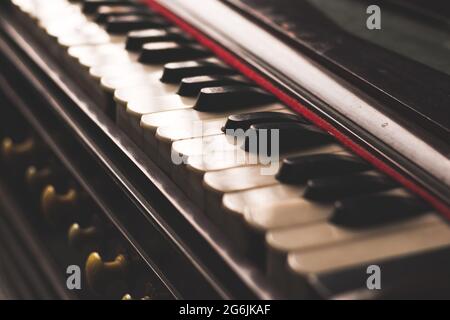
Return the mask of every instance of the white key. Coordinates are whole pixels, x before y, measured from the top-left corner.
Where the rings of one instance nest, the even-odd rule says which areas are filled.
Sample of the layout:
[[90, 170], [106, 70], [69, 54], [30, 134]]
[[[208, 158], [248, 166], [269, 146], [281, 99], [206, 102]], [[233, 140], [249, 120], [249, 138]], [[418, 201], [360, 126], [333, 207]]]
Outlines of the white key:
[[218, 118], [222, 118], [221, 114], [218, 115], [204, 112], [200, 112], [193, 109], [182, 109], [178, 110], [174, 110], [154, 113], [144, 115], [141, 119], [141, 123], [140, 125], [144, 134], [144, 151], [153, 159], [157, 159], [158, 147], [158, 143], [156, 139], [156, 135], [158, 128], [170, 126], [178, 121], [197, 121]]
[[[187, 167], [186, 165], [192, 157], [201, 157], [206, 156], [213, 161], [220, 161], [225, 158], [241, 159], [245, 158], [246, 152], [234, 144], [229, 140], [231, 139], [223, 134], [209, 137], [189, 139], [177, 141], [172, 144], [172, 151], [171, 155], [161, 154], [161, 166], [183, 190], [188, 190], [189, 188], [188, 182], [190, 178], [189, 164]], [[202, 176], [196, 175], [192, 182], [198, 184], [199, 190], [202, 183]], [[172, 158], [172, 152], [176, 157], [175, 159], [183, 158], [183, 163], [179, 164], [174, 162]]]
[[[141, 126], [144, 132], [144, 149], [148, 155], [153, 158], [153, 155], [158, 153], [158, 143], [156, 135], [159, 127], [171, 127], [175, 129], [183, 125], [178, 122], [187, 123], [187, 122], [194, 123], [200, 121], [208, 121], [216, 119], [224, 119], [233, 114], [237, 114], [249, 112], [272, 111], [278, 110], [281, 112], [288, 112], [284, 106], [280, 104], [269, 104], [269, 105], [246, 108], [224, 112], [202, 112], [192, 109], [182, 109], [144, 115], [141, 119]], [[174, 141], [181, 140], [166, 134], [168, 135], [161, 136], [162, 140], [169, 139]], [[184, 137], [184, 139], [190, 138], [194, 138], [194, 136], [189, 137]], [[226, 124], [224, 121], [222, 125]]]
[[[132, 109], [145, 109], [142, 105], [141, 101], [146, 100], [145, 104], [151, 109], [146, 113], [142, 113], [142, 115], [153, 113], [155, 112], [153, 105], [157, 105], [150, 101], [156, 96], [158, 100], [157, 103], [160, 103], [160, 96], [168, 94], [175, 96], [163, 99], [170, 99], [172, 106], [164, 106], [161, 111], [184, 109], [188, 107], [193, 107], [196, 99], [188, 97], [182, 97], [175, 94], [179, 88], [179, 84], [167, 84], [160, 81], [164, 70], [165, 64], [159, 65], [151, 65], [143, 66], [141, 71], [136, 72], [133, 76], [130, 76], [131, 80], [124, 80], [122, 75], [113, 74], [107, 77], [102, 77], [102, 85], [105, 90], [116, 90], [114, 96], [117, 103], [117, 108], [118, 112], [123, 112], [126, 108], [130, 109], [132, 114], [136, 113]], [[156, 83], [151, 82], [151, 86], [141, 79], [141, 72], [143, 77], [148, 73]], [[219, 62], [214, 57], [207, 59], [199, 59], [203, 61], [206, 60], [212, 62]], [[98, 73], [99, 69], [94, 72]]]
[[69, 25], [66, 27], [61, 27], [61, 25], [64, 25], [64, 21], [59, 21], [53, 23], [49, 25], [46, 29], [47, 34], [52, 37], [57, 38], [57, 43], [61, 46], [68, 49], [69, 47], [74, 46], [90, 44], [101, 44], [108, 43], [110, 39], [109, 35], [102, 29], [97, 25], [91, 22], [81, 23], [73, 25]]
[[124, 51], [123, 45], [107, 42], [107, 43], [95, 45], [88, 44], [82, 45], [75, 45], [69, 48], [68, 51], [69, 56], [73, 57], [73, 58], [78, 60], [87, 57], [110, 54], [123, 54], [123, 49]]
[[[192, 188], [192, 186], [183, 186], [189, 191], [188, 194], [195, 199], [201, 207], [204, 207], [206, 193], [216, 193], [209, 198], [217, 199], [219, 194], [222, 195], [227, 192], [234, 192], [263, 186], [266, 184], [257, 184], [259, 182], [267, 180], [258, 178], [262, 174], [272, 176], [278, 171], [280, 163], [272, 162], [274, 159], [267, 159], [261, 156], [257, 157], [241, 150], [239, 153], [224, 153], [220, 157], [207, 155], [190, 157], [185, 171], [187, 174], [185, 181], [203, 181], [204, 188]], [[294, 155], [310, 155], [320, 153], [334, 153], [345, 152], [339, 145], [328, 145], [322, 147], [305, 149], [298, 151], [294, 151], [288, 154], [281, 155], [280, 160], [287, 156]], [[254, 179], [241, 179], [241, 173], [247, 176], [246, 171], [246, 167], [254, 166], [258, 165], [251, 174]], [[178, 170], [175, 176], [180, 177], [186, 175]], [[270, 165], [262, 165], [263, 162]]]
[[320, 223], [270, 231], [266, 236], [266, 240], [268, 251], [268, 264], [267, 269], [270, 276], [276, 276], [280, 271], [280, 266], [284, 266], [287, 253], [295, 251], [309, 251], [331, 246], [350, 241], [357, 241], [369, 237], [377, 237], [390, 232], [397, 232], [401, 230], [434, 223], [438, 223], [441, 219], [436, 215], [432, 213], [384, 226], [380, 226], [371, 228], [358, 228], [352, 229], [336, 226], [325, 221]]
[[64, 1], [48, 0], [50, 1], [33, 1], [27, 3], [23, 2], [19, 4], [20, 8], [29, 14], [33, 18], [39, 21], [48, 17], [57, 16], [61, 12], [65, 12], [68, 8], [73, 7], [71, 4]]
[[88, 75], [91, 67], [102, 65], [113, 65], [117, 63], [124, 63], [133, 62], [132, 58], [124, 51], [122, 52], [118, 51], [116, 52], [111, 52], [110, 54], [87, 56], [85, 56], [79, 59], [80, 66], [85, 70]]
[[287, 260], [288, 268], [283, 270], [280, 275], [285, 282], [289, 284], [291, 291], [296, 293], [299, 298], [305, 289], [306, 280], [314, 277], [314, 275], [333, 272], [356, 266], [368, 266], [372, 264], [380, 265], [384, 261], [422, 253], [427, 251], [450, 246], [450, 227], [445, 223], [440, 221], [437, 223], [432, 223], [424, 225], [420, 225], [415, 228], [406, 228], [401, 231], [395, 231], [374, 237], [370, 237], [356, 241], [345, 242], [339, 245], [326, 247], [316, 250], [299, 251], [290, 253]]
[[26, 0], [11, 0], [12, 4], [13, 4], [18, 7], [21, 11], [30, 15], [35, 11], [36, 11], [36, 6], [42, 1]]
[[[158, 68], [151, 66], [146, 66], [140, 65], [136, 70], [126, 73], [121, 76], [114, 75], [101, 77], [101, 83], [102, 89], [108, 92], [114, 92], [116, 101], [121, 104], [124, 109], [131, 100], [135, 99], [152, 97], [160, 95], [174, 95], [179, 86], [172, 84], [167, 84], [160, 81], [162, 74], [162, 67]], [[134, 64], [130, 64], [129, 67], [134, 68]]]
[[245, 219], [247, 224], [253, 229], [259, 233], [265, 233], [272, 230], [300, 225], [305, 225], [324, 221], [329, 218], [331, 214], [330, 205], [310, 201], [303, 198], [298, 197], [296, 198], [280, 201], [269, 204], [260, 204], [253, 207], [246, 207], [245, 212]]
[[[98, 79], [103, 78], [105, 82], [109, 82], [113, 79], [121, 78], [124, 74], [124, 68], [128, 65], [119, 65], [115, 65], [107, 66], [99, 66], [91, 68], [90, 73], [94, 78]], [[158, 72], [160, 78], [162, 77], [163, 71], [165, 64], [157, 65], [147, 65], [135, 62], [137, 63], [128, 64], [131, 68], [127, 73], [149, 73]], [[219, 63], [219, 60], [212, 58], [207, 59], [201, 59], [212, 62]], [[121, 85], [113, 88], [116, 89], [122, 88], [125, 86]], [[122, 44], [123, 47], [126, 44]]]
[[155, 162], [159, 163], [163, 159], [167, 159], [170, 157], [172, 148], [172, 143], [179, 140], [191, 139], [223, 134], [221, 129], [226, 121], [226, 118], [215, 119], [198, 121], [193, 122], [188, 120], [183, 121], [181, 120], [175, 122], [176, 126], [168, 126], [159, 128], [155, 137], [157, 141], [157, 152], [158, 156]]
[[205, 185], [216, 192], [222, 193], [226, 193], [240, 191], [262, 187], [279, 183], [275, 177], [276, 171], [271, 174], [262, 174], [262, 169], [268, 166], [260, 165], [254, 165], [252, 166], [248, 166], [232, 168], [224, 170], [211, 172], [206, 173], [204, 179]]
[[170, 149], [172, 142], [179, 140], [204, 137], [206, 136], [217, 135], [223, 134], [222, 128], [227, 120], [226, 116], [221, 118], [214, 119], [193, 121], [189, 120], [181, 120], [177, 121], [172, 125], [170, 125], [158, 128], [156, 135], [157, 140], [159, 145], [163, 144], [168, 145]]
[[[227, 113], [222, 116], [217, 113], [199, 112], [199, 117], [206, 117], [200, 120], [180, 119], [176, 118], [168, 125], [158, 128], [155, 137], [159, 155], [163, 155], [163, 158], [167, 159], [170, 155], [172, 143], [179, 140], [198, 138], [215, 135], [219, 135], [223, 134], [222, 129], [226, 123], [228, 116], [232, 113]], [[273, 110], [279, 110], [281, 106], [277, 104], [258, 107], [254, 107], [251, 109], [260, 111]], [[245, 112], [245, 109], [234, 112], [233, 114], [237, 114]]]
[[[309, 224], [318, 222], [329, 218], [335, 209], [333, 201], [329, 203], [317, 202], [301, 198], [297, 198], [286, 201], [281, 201], [267, 205], [263, 203], [254, 207], [246, 207], [245, 214], [246, 223], [253, 229], [258, 232], [263, 233], [277, 229]], [[385, 190], [384, 192], [393, 195], [409, 195], [404, 189], [398, 188]], [[377, 172], [366, 172], [375, 174]]]
[[239, 147], [231, 143], [229, 139], [224, 133], [220, 135], [211, 136], [200, 138], [196, 138], [177, 141], [172, 144], [172, 154], [177, 156], [177, 158], [183, 158], [186, 160], [191, 156], [195, 156], [199, 155], [210, 154], [211, 156], [216, 155], [220, 157], [221, 153], [230, 151], [235, 152], [239, 152]]
[[[251, 167], [243, 167], [231, 168], [224, 170], [220, 170], [206, 173], [204, 180], [207, 187], [215, 192], [222, 193], [226, 193], [246, 190], [261, 187], [267, 185], [267, 181], [272, 181], [272, 183], [277, 183], [274, 179], [275, 174], [277, 174], [284, 156], [283, 155], [272, 165], [277, 166], [272, 170], [263, 170], [263, 167], [267, 169], [269, 165], [258, 165]], [[293, 152], [289, 155], [308, 155], [324, 153], [346, 153], [339, 145], [328, 145], [322, 147], [305, 149], [297, 152]], [[260, 157], [254, 158], [255, 164], [268, 160]]]
[[[178, 89], [178, 85], [163, 83], [159, 80], [162, 74], [163, 66], [147, 66], [146, 71], [147, 75], [140, 75], [133, 78], [131, 84], [136, 86], [129, 86], [130, 82], [114, 76], [102, 79], [102, 87], [106, 92], [110, 92], [114, 91], [114, 99], [116, 103], [116, 117], [118, 125], [126, 131], [130, 125], [129, 117], [127, 110], [130, 103], [130, 113], [135, 114], [134, 109], [139, 112], [141, 110], [150, 109], [147, 114], [164, 111], [168, 108], [163, 107], [168, 102], [172, 105], [174, 100], [181, 102], [181, 98], [175, 94]], [[184, 99], [190, 103], [189, 108], [194, 104], [194, 100], [190, 99]], [[156, 107], [160, 106], [161, 111]], [[141, 113], [141, 118], [145, 114]]]
[[54, 36], [67, 32], [78, 26], [85, 25], [89, 22], [84, 15], [78, 10], [74, 7], [69, 7], [58, 12], [52, 12], [47, 15], [49, 16], [42, 17], [38, 23], [38, 26], [47, 31], [49, 31]]
[[302, 196], [304, 190], [304, 186], [294, 186], [278, 184], [274, 184], [269, 186], [237, 192], [224, 194], [207, 192], [205, 206], [207, 215], [222, 228], [225, 232], [234, 242], [240, 251], [245, 252], [248, 250], [248, 229], [245, 227], [243, 219], [245, 208], [258, 205], [263, 201], [267, 204]]
[[[142, 116], [150, 113], [174, 110], [183, 109], [189, 109], [193, 107], [197, 98], [183, 97], [175, 94], [167, 95], [160, 95], [162, 92], [163, 84], [156, 86], [150, 90], [142, 93], [148, 93], [146, 94], [142, 94], [134, 98], [130, 99], [130, 101], [127, 105], [125, 117], [129, 127], [124, 130], [127, 132], [139, 146], [143, 146], [143, 140], [144, 133], [140, 125]], [[166, 85], [170, 87], [170, 90], [176, 90], [173, 85]], [[153, 90], [159, 90], [154, 96]]]
[[[135, 62], [125, 62], [120, 64], [95, 66], [89, 69], [89, 75], [101, 84], [102, 78], [106, 84], [109, 83], [115, 84], [116, 80], [124, 75], [133, 74], [150, 73], [155, 72], [155, 68], [150, 66], [145, 65]], [[108, 90], [115, 90], [120, 88], [124, 86], [118, 86], [108, 85]], [[161, 71], [159, 69], [157, 71]]]
[[[245, 161], [241, 162], [242, 158], [236, 158], [232, 160], [226, 159], [223, 163], [224, 167], [220, 168], [217, 166], [206, 166], [204, 173], [204, 184], [208, 191], [219, 194], [242, 191], [261, 187], [265, 186], [269, 180], [272, 184], [279, 183], [273, 179], [278, 170], [282, 160], [287, 156], [292, 156], [309, 155], [325, 153], [347, 153], [340, 145], [331, 144], [320, 147], [310, 148], [292, 152], [281, 156], [278, 162], [266, 165], [258, 164], [259, 162], [268, 163], [268, 160], [260, 156], [255, 159], [255, 156], [248, 158], [250, 154], [246, 153]], [[273, 170], [267, 170], [270, 165], [274, 166]], [[214, 160], [205, 157], [211, 164]], [[202, 170], [198, 168], [196, 170]]]

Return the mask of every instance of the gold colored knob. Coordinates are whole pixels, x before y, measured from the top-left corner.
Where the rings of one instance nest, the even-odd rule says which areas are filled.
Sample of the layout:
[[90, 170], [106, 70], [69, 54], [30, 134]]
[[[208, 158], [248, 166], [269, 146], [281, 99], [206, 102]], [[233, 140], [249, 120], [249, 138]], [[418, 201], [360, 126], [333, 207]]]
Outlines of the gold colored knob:
[[68, 234], [69, 245], [73, 248], [78, 249], [76, 250], [82, 251], [87, 249], [92, 250], [98, 250], [99, 245], [101, 236], [99, 230], [94, 226], [83, 228], [77, 223], [73, 223], [69, 229]]
[[[129, 294], [127, 294], [123, 296], [121, 300], [126, 301], [131, 301], [135, 299]], [[144, 297], [139, 300], [150, 300], [152, 299], [148, 296], [144, 296]]]
[[55, 225], [68, 225], [77, 219], [77, 212], [80, 210], [79, 205], [79, 197], [77, 192], [75, 189], [71, 188], [63, 194], [58, 194], [54, 186], [49, 185], [42, 190], [41, 201], [41, 205], [42, 211], [46, 219], [51, 223]]
[[1, 154], [5, 162], [9, 164], [20, 165], [24, 165], [27, 161], [31, 160], [33, 155], [36, 151], [37, 147], [35, 140], [31, 137], [30, 137], [19, 143], [15, 143], [11, 138], [7, 137], [2, 140], [1, 147]]
[[108, 262], [104, 262], [101, 257], [97, 252], [95, 252], [90, 254], [87, 260], [85, 268], [87, 281], [89, 286], [95, 293], [110, 296], [114, 296], [121, 297], [120, 292], [127, 288], [126, 281], [127, 271], [129, 267], [129, 263], [124, 255], [121, 254], [116, 257], [114, 261]]

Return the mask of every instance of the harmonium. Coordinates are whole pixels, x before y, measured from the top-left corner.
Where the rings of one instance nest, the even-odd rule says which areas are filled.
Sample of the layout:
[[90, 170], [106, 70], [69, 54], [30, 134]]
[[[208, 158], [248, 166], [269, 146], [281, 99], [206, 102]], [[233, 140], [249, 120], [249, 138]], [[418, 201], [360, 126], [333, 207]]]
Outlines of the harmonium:
[[446, 0], [339, 0], [1, 0], [0, 13], [0, 299], [15, 300], [164, 300], [431, 299], [450, 299], [450, 3]]

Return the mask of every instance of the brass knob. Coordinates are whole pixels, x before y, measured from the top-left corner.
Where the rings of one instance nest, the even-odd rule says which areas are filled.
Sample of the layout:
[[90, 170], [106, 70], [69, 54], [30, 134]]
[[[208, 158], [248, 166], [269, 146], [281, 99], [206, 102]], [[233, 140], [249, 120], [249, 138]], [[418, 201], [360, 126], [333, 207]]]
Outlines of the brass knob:
[[[140, 281], [137, 286], [133, 287], [135, 291], [137, 296], [142, 297], [138, 300], [169, 300], [173, 299], [169, 292], [158, 285], [154, 285], [158, 283], [151, 280], [143, 283]], [[122, 297], [122, 300], [135, 300], [132, 294], [127, 294]], [[143, 287], [140, 286], [143, 284]]]
[[95, 293], [111, 297], [114, 296], [119, 297], [123, 295], [123, 291], [127, 289], [126, 280], [129, 263], [126, 257], [122, 254], [118, 255], [113, 261], [107, 262], [103, 261], [99, 253], [95, 252], [90, 254], [87, 260], [85, 268], [87, 281], [89, 286]]
[[[126, 301], [130, 301], [135, 300], [130, 294], [127, 294], [123, 296], [121, 300]], [[152, 299], [148, 296], [144, 296], [144, 297], [139, 300], [150, 300]]]
[[29, 161], [32, 159], [33, 155], [36, 151], [37, 147], [35, 140], [31, 137], [26, 138], [24, 141], [17, 143], [14, 142], [12, 138], [7, 137], [2, 140], [1, 147], [1, 154], [4, 161], [9, 164], [18, 165], [25, 165], [27, 161]]
[[86, 228], [82, 228], [78, 223], [73, 223], [69, 229], [68, 234], [69, 245], [73, 248], [79, 251], [83, 251], [87, 249], [92, 251], [93, 250], [99, 250], [99, 245], [101, 241], [101, 236], [100, 232], [97, 227], [91, 226]]
[[77, 212], [80, 210], [79, 205], [79, 197], [77, 192], [75, 189], [71, 188], [63, 194], [58, 194], [54, 186], [49, 184], [42, 192], [41, 199], [41, 205], [42, 211], [46, 219], [51, 223], [55, 225], [68, 225], [77, 219]]

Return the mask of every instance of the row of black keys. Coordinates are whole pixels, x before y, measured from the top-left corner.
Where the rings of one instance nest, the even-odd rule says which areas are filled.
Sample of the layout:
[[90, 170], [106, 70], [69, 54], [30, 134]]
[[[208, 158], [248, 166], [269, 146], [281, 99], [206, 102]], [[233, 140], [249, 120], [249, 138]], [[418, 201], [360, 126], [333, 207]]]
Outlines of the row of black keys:
[[[146, 64], [162, 64], [166, 63], [161, 81], [167, 83], [180, 83], [178, 94], [185, 96], [198, 96], [195, 110], [211, 112], [229, 110], [230, 106], [237, 108], [274, 102], [274, 97], [262, 90], [253, 86], [242, 77], [235, 75], [234, 71], [223, 64], [206, 60], [212, 52], [194, 43], [192, 39], [149, 10], [146, 6], [134, 1], [104, 1], [86, 0], [73, 2], [83, 2], [83, 11], [87, 14], [95, 14], [97, 22], [105, 25], [105, 29], [112, 34], [127, 34], [126, 48], [130, 51], [140, 52], [139, 62]], [[304, 197], [317, 201], [333, 201], [345, 198], [336, 203], [336, 211], [332, 219], [335, 224], [350, 226], [370, 226], [392, 222], [425, 212], [429, 209], [423, 202], [414, 197], [407, 197], [376, 194], [378, 192], [391, 189], [397, 186], [393, 181], [381, 175], [370, 175], [363, 172], [370, 169], [369, 165], [355, 157], [335, 154], [322, 154], [309, 156], [289, 157], [285, 159], [277, 177], [280, 182], [291, 184], [308, 183]], [[276, 129], [280, 131], [280, 152], [285, 153], [297, 148], [315, 146], [332, 142], [332, 137], [294, 115], [274, 112], [261, 112], [230, 116], [223, 130], [255, 130], [258, 137], [258, 131]], [[244, 142], [243, 149], [249, 145]]]

